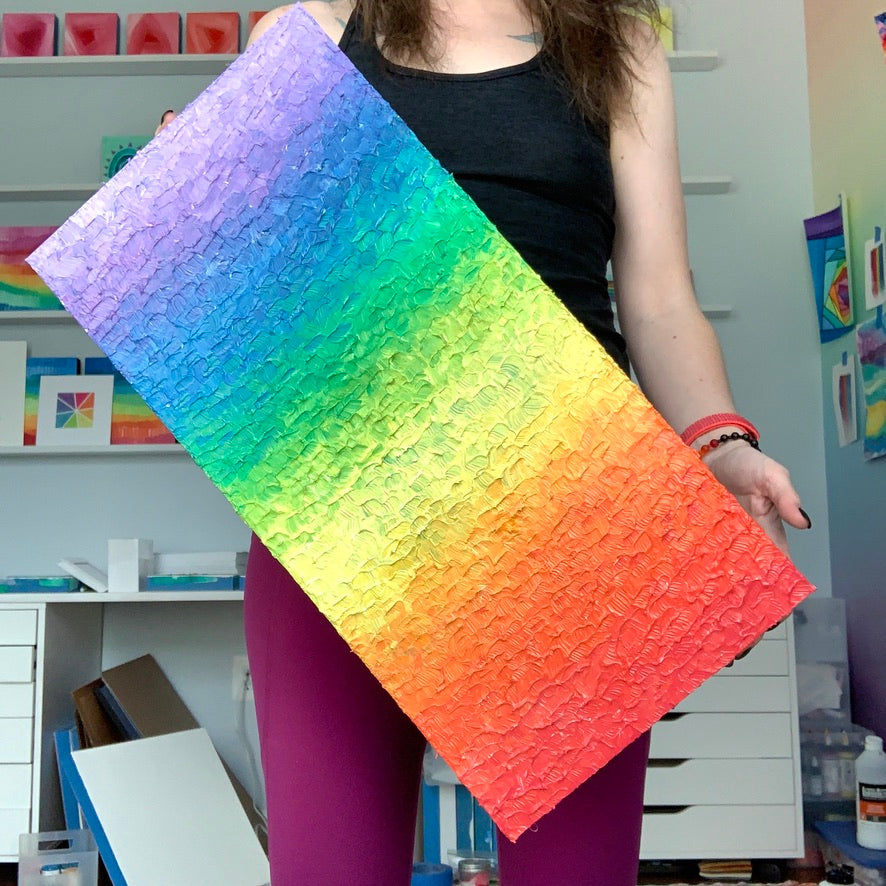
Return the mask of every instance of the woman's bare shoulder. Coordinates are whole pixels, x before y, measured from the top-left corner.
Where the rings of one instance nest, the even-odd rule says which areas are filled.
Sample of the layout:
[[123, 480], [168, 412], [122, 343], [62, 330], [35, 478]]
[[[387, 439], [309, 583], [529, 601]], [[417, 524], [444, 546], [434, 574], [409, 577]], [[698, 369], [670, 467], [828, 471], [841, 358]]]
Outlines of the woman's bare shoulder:
[[[354, 0], [306, 0], [300, 4], [319, 24], [333, 41], [339, 42], [354, 6]], [[250, 36], [249, 43], [251, 44], [269, 29], [278, 20], [296, 4], [289, 4], [275, 8], [269, 12], [257, 23]]]

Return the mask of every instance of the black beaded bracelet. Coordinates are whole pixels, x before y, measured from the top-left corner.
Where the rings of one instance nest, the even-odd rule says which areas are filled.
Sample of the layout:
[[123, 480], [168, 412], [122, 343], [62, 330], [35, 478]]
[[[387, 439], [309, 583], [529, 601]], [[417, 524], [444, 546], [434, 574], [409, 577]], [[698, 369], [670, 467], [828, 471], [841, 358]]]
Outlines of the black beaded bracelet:
[[717, 438], [712, 439], [706, 444], [702, 445], [698, 451], [700, 457], [703, 457], [710, 452], [729, 442], [741, 440], [746, 441], [753, 449], [760, 450], [759, 441], [757, 437], [749, 433], [740, 433], [736, 431], [728, 434], [724, 433]]

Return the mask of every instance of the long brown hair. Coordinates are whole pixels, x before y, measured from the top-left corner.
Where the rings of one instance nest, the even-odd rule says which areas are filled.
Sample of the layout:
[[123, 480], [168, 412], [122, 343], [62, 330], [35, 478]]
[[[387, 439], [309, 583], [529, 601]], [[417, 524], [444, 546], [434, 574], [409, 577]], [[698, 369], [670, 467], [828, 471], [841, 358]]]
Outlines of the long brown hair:
[[[536, 31], [540, 34], [543, 51], [559, 68], [575, 101], [586, 116], [597, 122], [608, 123], [629, 108], [632, 83], [632, 42], [630, 32], [638, 15], [654, 23], [659, 20], [658, 0], [522, 0]], [[428, 62], [433, 62], [433, 30], [431, 0], [357, 0], [357, 8], [363, 19], [367, 35], [381, 35], [383, 50], [391, 57], [421, 58]]]

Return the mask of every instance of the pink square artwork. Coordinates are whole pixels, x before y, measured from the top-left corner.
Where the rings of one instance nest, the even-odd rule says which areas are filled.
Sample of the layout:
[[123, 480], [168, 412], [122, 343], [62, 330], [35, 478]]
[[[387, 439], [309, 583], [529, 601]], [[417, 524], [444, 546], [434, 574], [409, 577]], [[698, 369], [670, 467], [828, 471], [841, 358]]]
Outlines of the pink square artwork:
[[179, 13], [170, 12], [168, 13], [132, 13], [127, 15], [127, 31], [126, 52], [131, 55], [152, 54], [177, 54], [181, 52], [181, 21]]
[[239, 14], [235, 12], [197, 12], [186, 14], [186, 52], [190, 54], [234, 54], [239, 52]]
[[116, 55], [118, 51], [118, 32], [119, 18], [116, 13], [98, 12], [87, 12], [85, 13], [66, 13], [64, 21], [64, 55], [71, 56]]
[[248, 32], [250, 35], [256, 25], [267, 12], [267, 10], [253, 10], [248, 12], [247, 20]]
[[0, 57], [31, 57], [54, 56], [55, 50], [56, 16], [50, 13], [2, 13], [2, 34], [0, 34]]

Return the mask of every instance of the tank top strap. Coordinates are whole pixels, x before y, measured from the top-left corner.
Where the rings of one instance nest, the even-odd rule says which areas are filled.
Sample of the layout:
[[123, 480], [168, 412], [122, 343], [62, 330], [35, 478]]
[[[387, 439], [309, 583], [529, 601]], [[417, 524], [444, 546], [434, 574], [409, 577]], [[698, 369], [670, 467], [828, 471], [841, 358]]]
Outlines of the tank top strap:
[[349, 16], [345, 29], [339, 41], [339, 47], [343, 52], [347, 52], [354, 44], [362, 41], [364, 32], [362, 18], [355, 8]]

